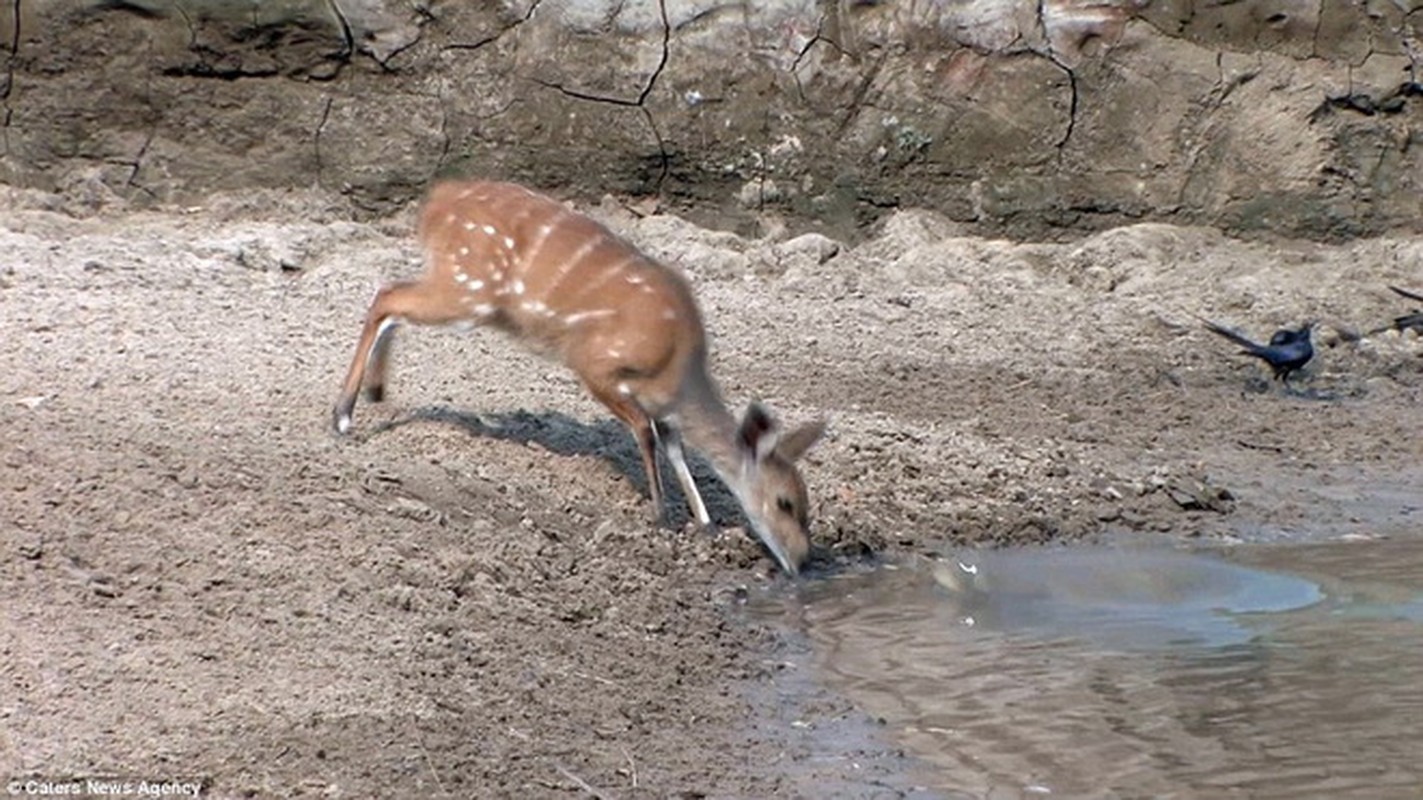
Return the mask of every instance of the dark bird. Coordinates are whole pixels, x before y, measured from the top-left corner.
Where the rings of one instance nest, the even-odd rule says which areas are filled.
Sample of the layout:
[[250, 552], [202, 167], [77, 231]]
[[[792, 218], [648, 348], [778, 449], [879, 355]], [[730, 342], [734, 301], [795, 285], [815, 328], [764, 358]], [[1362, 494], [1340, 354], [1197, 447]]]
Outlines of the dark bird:
[[1311, 320], [1296, 330], [1285, 328], [1275, 331], [1267, 345], [1258, 344], [1237, 331], [1203, 319], [1206, 329], [1241, 346], [1242, 353], [1259, 358], [1269, 364], [1273, 371], [1275, 378], [1288, 385], [1289, 376], [1300, 369], [1311, 360], [1314, 352], [1311, 340], [1311, 332], [1315, 323]]
[[[1391, 329], [1401, 331], [1412, 329], [1423, 335], [1423, 311], [1415, 311], [1395, 318], [1391, 324], [1369, 331], [1369, 335], [1374, 335]], [[1392, 291], [1401, 296], [1416, 301], [1423, 302], [1423, 295], [1394, 286], [1388, 286]]]

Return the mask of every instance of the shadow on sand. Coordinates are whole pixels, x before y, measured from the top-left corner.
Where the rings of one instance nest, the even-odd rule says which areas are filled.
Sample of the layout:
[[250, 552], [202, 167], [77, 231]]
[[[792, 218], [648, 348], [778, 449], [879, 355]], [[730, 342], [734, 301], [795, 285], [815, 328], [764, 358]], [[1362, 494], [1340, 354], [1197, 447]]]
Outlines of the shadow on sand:
[[[476, 414], [443, 407], [428, 406], [409, 411], [377, 425], [369, 434], [371, 438], [414, 423], [431, 422], [451, 425], [474, 437], [502, 440], [537, 446], [556, 455], [598, 457], [607, 461], [630, 482], [645, 500], [648, 496], [647, 480], [633, 438], [625, 426], [612, 419], [601, 419], [591, 425], [559, 412], [539, 412], [519, 411]], [[738, 503], [702, 456], [689, 448], [689, 465], [716, 527], [740, 526], [744, 522]], [[663, 455], [659, 454], [659, 465], [667, 506], [662, 511], [661, 523], [676, 528], [684, 527], [691, 519], [685, 498]]]

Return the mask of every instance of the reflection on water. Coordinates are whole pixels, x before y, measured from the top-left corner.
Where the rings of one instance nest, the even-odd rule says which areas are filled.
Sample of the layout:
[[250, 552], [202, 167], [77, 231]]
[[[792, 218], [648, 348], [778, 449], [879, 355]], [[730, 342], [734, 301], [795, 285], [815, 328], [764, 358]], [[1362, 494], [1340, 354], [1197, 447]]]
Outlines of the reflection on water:
[[1423, 788], [1423, 541], [1239, 547], [1219, 555], [1098, 548], [1010, 551], [960, 557], [923, 570], [889, 570], [821, 582], [806, 589], [802, 608], [822, 676], [868, 712], [884, 719], [905, 745], [936, 768], [938, 788], [971, 796], [1420, 797]]
[[1248, 616], [1304, 608], [1324, 599], [1318, 584], [1302, 578], [1239, 566], [1213, 557], [1171, 550], [1127, 551], [1098, 548], [982, 552], [962, 555], [933, 567], [931, 575], [943, 591], [938, 610], [957, 615], [959, 626], [979, 626], [1008, 635], [1021, 634], [1040, 639], [1083, 638], [1095, 647], [1135, 650], [1181, 645], [1219, 646], [1248, 643], [1258, 635], [1257, 626], [1263, 619]]

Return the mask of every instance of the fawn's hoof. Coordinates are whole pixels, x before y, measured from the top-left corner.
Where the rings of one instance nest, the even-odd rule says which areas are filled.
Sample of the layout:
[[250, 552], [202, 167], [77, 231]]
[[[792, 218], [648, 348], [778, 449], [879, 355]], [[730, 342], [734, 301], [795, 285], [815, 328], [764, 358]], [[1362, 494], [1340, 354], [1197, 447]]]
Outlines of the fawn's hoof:
[[351, 427], [351, 417], [349, 412], [338, 409], [333, 410], [331, 421], [331, 431], [338, 436], [343, 436], [347, 434]]

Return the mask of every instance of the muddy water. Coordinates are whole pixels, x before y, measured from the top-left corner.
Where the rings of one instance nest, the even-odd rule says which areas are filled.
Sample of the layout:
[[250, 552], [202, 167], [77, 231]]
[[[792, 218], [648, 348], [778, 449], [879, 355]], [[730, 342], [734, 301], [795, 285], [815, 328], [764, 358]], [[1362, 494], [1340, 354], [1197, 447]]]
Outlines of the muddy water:
[[1423, 540], [1250, 546], [1214, 551], [1075, 548], [962, 555], [924, 568], [891, 569], [819, 582], [798, 598], [821, 677], [868, 712], [883, 719], [892, 735], [930, 766], [930, 784], [950, 796], [1397, 797], [1423, 797]]

